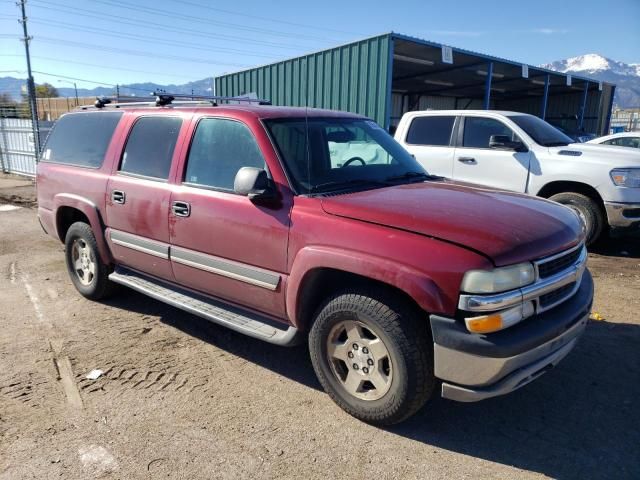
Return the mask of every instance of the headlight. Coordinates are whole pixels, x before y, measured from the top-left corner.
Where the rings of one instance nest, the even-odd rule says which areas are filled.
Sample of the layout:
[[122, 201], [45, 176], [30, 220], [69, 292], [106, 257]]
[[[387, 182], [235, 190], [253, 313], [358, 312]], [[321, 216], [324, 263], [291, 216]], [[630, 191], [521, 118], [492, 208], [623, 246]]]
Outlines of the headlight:
[[534, 266], [529, 262], [507, 267], [498, 268], [491, 271], [477, 270], [472, 270], [467, 272], [464, 277], [461, 286], [461, 291], [469, 293], [478, 293], [482, 294], [497, 293], [522, 287], [534, 282], [535, 278]]
[[640, 188], [640, 168], [622, 168], [620, 169], [615, 169], [610, 172], [611, 179], [616, 186], [625, 187], [631, 187]]

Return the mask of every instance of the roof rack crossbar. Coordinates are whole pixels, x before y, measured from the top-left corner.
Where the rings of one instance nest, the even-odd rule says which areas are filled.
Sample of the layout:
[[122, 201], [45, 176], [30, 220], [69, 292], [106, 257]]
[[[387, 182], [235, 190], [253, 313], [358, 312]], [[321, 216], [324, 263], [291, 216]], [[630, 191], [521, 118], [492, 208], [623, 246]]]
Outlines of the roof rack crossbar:
[[[165, 92], [152, 92], [149, 97], [140, 97], [140, 100], [136, 101], [118, 102], [118, 97], [112, 97], [104, 96], [96, 97], [95, 103], [91, 105], [81, 105], [76, 108], [84, 111], [90, 108], [104, 109], [105, 107], [117, 109], [123, 107], [145, 107], [175, 105], [210, 105], [217, 106], [219, 101], [224, 102], [240, 102], [257, 103], [260, 105], [271, 105], [271, 102], [267, 100], [245, 97], [208, 96], [204, 95], [174, 94], [170, 94]], [[156, 99], [152, 100], [153, 96]]]
[[207, 100], [213, 103], [219, 101], [231, 101], [255, 103], [262, 105], [271, 105], [271, 101], [263, 99], [252, 98], [245, 96], [230, 97], [224, 96], [193, 95], [187, 94], [178, 94], [163, 92], [154, 92], [151, 94], [160, 97], [173, 97], [173, 99]]

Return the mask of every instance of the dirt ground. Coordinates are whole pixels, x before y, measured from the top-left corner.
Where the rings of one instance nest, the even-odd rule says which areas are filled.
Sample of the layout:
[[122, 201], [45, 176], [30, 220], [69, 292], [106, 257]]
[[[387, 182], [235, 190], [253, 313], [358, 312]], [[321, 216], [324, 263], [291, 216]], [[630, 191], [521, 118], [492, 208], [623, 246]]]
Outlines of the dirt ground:
[[[65, 271], [62, 245], [41, 233], [32, 204], [33, 186], [5, 178], [0, 187], [0, 206], [10, 200], [22, 205], [19, 209], [0, 208], [0, 479], [175, 478], [253, 479], [258, 478], [364, 478], [387, 479], [420, 478], [578, 478], [640, 478], [640, 319], [640, 241], [608, 242], [589, 257], [596, 284], [595, 309], [604, 319], [591, 322], [580, 344], [555, 370], [509, 396], [467, 405], [435, 398], [418, 415], [401, 425], [381, 430], [348, 417], [319, 389], [305, 347], [281, 348], [239, 335], [126, 289], [105, 304], [87, 301], [74, 291]], [[96, 381], [85, 378], [95, 368], [104, 372]]]

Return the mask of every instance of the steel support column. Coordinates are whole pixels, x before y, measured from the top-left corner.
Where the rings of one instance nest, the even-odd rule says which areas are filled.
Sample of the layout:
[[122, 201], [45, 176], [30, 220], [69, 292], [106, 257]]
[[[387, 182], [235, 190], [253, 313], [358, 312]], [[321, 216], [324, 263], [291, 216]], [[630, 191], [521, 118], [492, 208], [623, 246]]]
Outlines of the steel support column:
[[581, 108], [579, 115], [578, 129], [580, 132], [583, 128], [584, 119], [586, 108], [588, 93], [589, 87], [589, 83], [585, 81], [585, 84], [582, 101]]
[[493, 62], [488, 62], [487, 67], [487, 75], [485, 83], [484, 102], [484, 110], [490, 110], [491, 87], [493, 72]]
[[541, 112], [541, 118], [544, 120], [546, 117], [547, 105], [549, 92], [550, 82], [550, 76], [548, 73], [545, 78], [544, 92], [543, 96]]

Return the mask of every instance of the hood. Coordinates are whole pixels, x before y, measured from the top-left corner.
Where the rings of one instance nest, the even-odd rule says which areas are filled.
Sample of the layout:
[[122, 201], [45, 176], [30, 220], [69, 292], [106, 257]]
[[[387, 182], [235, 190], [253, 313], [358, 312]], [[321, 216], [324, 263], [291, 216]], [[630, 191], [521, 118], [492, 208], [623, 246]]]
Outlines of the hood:
[[583, 159], [592, 162], [602, 163], [613, 167], [640, 166], [640, 151], [635, 151], [640, 149], [625, 148], [617, 146], [601, 145], [599, 144], [575, 143], [567, 146], [553, 147], [548, 147], [550, 153], [561, 157]]
[[458, 244], [479, 252], [490, 258], [497, 267], [535, 259], [556, 253], [577, 244], [583, 237], [580, 221], [577, 216], [567, 208], [546, 200], [519, 194], [473, 187], [447, 182], [424, 182], [390, 187], [323, 198], [322, 205], [324, 211], [330, 214], [400, 229]]

